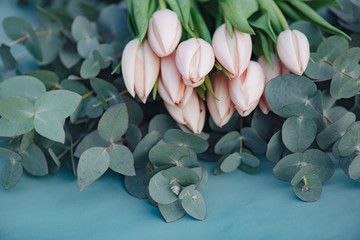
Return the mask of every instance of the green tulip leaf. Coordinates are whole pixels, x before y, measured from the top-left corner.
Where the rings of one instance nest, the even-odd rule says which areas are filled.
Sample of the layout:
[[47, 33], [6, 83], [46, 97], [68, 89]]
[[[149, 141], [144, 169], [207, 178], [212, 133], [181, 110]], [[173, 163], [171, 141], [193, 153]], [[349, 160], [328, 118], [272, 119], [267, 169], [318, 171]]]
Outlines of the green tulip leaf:
[[93, 147], [86, 150], [81, 156], [79, 160], [77, 171], [78, 181], [78, 186], [80, 191], [82, 191], [92, 183], [95, 181], [105, 173], [109, 167], [110, 163], [110, 156], [105, 148], [99, 147]]

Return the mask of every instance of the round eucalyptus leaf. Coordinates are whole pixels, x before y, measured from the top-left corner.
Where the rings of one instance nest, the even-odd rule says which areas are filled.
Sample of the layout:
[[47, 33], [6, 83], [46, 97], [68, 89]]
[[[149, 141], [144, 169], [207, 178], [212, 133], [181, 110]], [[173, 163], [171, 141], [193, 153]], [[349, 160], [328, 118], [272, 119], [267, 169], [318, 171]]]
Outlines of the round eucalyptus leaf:
[[281, 159], [283, 151], [285, 150], [285, 146], [282, 140], [282, 137], [281, 130], [280, 130], [272, 136], [267, 146], [266, 159], [267, 159], [272, 162], [276, 163]]
[[348, 130], [340, 140], [338, 147], [340, 155], [343, 157], [349, 156], [350, 155], [358, 149], [360, 149], [360, 122], [355, 122]]
[[190, 169], [195, 172], [196, 172], [200, 180], [199, 181], [196, 185], [196, 190], [200, 191], [201, 190], [205, 188], [208, 181], [208, 172], [207, 168], [200, 164], [199, 163], [198, 167], [194, 167]]
[[21, 177], [23, 172], [23, 168], [20, 162], [12, 160], [8, 161], [7, 161], [3, 167], [2, 172], [2, 183], [5, 189], [7, 190], [15, 186], [19, 181]]
[[19, 17], [12, 17], [14, 16], [10, 17], [4, 18], [2, 22], [5, 33], [13, 40], [16, 40], [22, 38], [27, 37], [25, 40], [20, 43], [24, 45], [25, 45], [26, 49], [31, 53], [36, 60], [41, 61], [42, 61], [42, 51], [40, 45], [40, 43], [38, 37], [32, 27], [30, 23], [24, 19]]
[[197, 174], [193, 171], [190, 169], [182, 167], [173, 167], [163, 171], [163, 175], [170, 180], [170, 182], [179, 184], [183, 187], [185, 187], [191, 184], [196, 184], [199, 182], [199, 178]]
[[95, 77], [99, 74], [101, 69], [99, 61], [98, 61], [93, 58], [88, 58], [84, 60], [81, 66], [80, 73], [81, 77], [86, 79]]
[[305, 105], [317, 92], [317, 87], [312, 81], [305, 77], [291, 74], [287, 74], [276, 78], [271, 80], [267, 85], [265, 91], [265, 95], [269, 105], [273, 112], [282, 117], [288, 116], [283, 112], [283, 106], [291, 104], [298, 104]]
[[130, 123], [126, 132], [125, 137], [126, 141], [125, 139], [126, 146], [127, 145], [131, 151], [134, 151], [137, 145], [140, 141], [142, 137], [142, 134], [139, 128], [135, 125], [131, 123]]
[[348, 173], [350, 178], [356, 181], [360, 182], [360, 155], [357, 155], [352, 161], [350, 165], [349, 164]]
[[26, 73], [26, 75], [34, 77], [40, 80], [45, 86], [47, 91], [51, 90], [56, 87], [59, 83], [60, 80], [57, 74], [55, 73], [50, 71], [40, 70], [36, 70], [38, 71], [34, 71]]
[[[101, 69], [105, 69], [106, 68], [106, 64], [104, 60], [104, 58], [98, 50], [94, 49], [93, 48], [92, 55], [93, 59], [97, 61]], [[110, 62], [107, 62], [107, 64], [110, 64]]]
[[109, 82], [102, 79], [96, 78], [91, 78], [90, 80], [90, 84], [92, 88], [98, 95], [102, 95], [102, 96], [109, 101], [107, 101], [110, 107], [111, 106], [123, 102], [122, 96], [119, 93], [115, 86], [110, 83]]
[[3, 44], [0, 45], [0, 58], [2, 59], [3, 65], [4, 65], [6, 69], [10, 70], [14, 70], [17, 66], [18, 64], [16, 60], [11, 51], [11, 47], [3, 43]]
[[315, 53], [311, 53], [310, 55], [311, 59], [315, 62], [309, 61], [309, 62], [307, 67], [304, 74], [315, 81], [323, 81], [331, 79], [335, 73], [331, 65], [327, 61], [320, 58], [318, 54]]
[[149, 131], [155, 130], [161, 133], [165, 133], [168, 129], [172, 129], [177, 128], [177, 123], [173, 120], [171, 116], [164, 114], [159, 114], [154, 117], [151, 120], [148, 127]]
[[[91, 57], [91, 53], [95, 48], [99, 46], [99, 40], [96, 38], [87, 38], [85, 39], [81, 39], [77, 44], [77, 52], [82, 58], [93, 59], [88, 57]], [[100, 66], [100, 63], [99, 64]]]
[[314, 166], [310, 165], [308, 165], [301, 168], [300, 169], [295, 175], [290, 182], [292, 186], [299, 184], [302, 180], [303, 182], [303, 176], [308, 177], [315, 174], [315, 171]]
[[257, 171], [260, 165], [260, 160], [255, 156], [249, 153], [244, 152], [239, 154], [241, 158], [241, 162], [238, 168], [243, 171], [247, 173], [253, 173]]
[[195, 190], [193, 190], [188, 192], [186, 196], [181, 201], [182, 206], [186, 213], [198, 220], [204, 220], [206, 216], [206, 204], [204, 199], [202, 195], [199, 191]]
[[189, 151], [184, 147], [183, 147], [176, 145], [168, 144], [164, 144], [166, 145], [157, 145], [151, 148], [150, 152], [149, 153], [149, 158], [150, 162], [156, 166], [168, 165], [171, 164], [179, 166], [179, 163], [182, 158], [190, 155]]
[[71, 26], [71, 31], [72, 35], [76, 41], [79, 41], [97, 36], [96, 28], [91, 23], [88, 19], [83, 16], [77, 16], [74, 20]]
[[261, 154], [266, 152], [266, 147], [267, 147], [266, 143], [258, 134], [255, 129], [247, 127], [243, 128], [242, 128], [240, 132], [242, 138], [245, 146], [249, 148], [252, 152], [256, 153]]
[[186, 133], [180, 130], [176, 129], [168, 129], [164, 134], [164, 141], [170, 144], [175, 144], [188, 148], [192, 149], [195, 153], [201, 153], [206, 151], [209, 146], [208, 142], [202, 138], [196, 135], [188, 133]]
[[240, 133], [236, 131], [232, 131], [223, 136], [216, 144], [214, 148], [215, 153], [218, 154], [224, 154], [231, 153], [235, 150], [239, 149], [240, 147]]
[[184, 188], [183, 188], [178, 197], [181, 200], [187, 196], [187, 194], [189, 194], [196, 189], [196, 185], [194, 184], [192, 184], [188, 186]]
[[275, 115], [271, 112], [266, 115], [262, 113], [260, 109], [256, 108], [253, 115], [251, 122], [251, 128], [255, 129], [259, 136], [265, 141], [269, 141], [273, 134], [275, 129], [278, 128], [278, 124], [276, 123], [277, 119]]
[[178, 220], [184, 216], [186, 212], [185, 211], [182, 206], [180, 201], [178, 200], [174, 202], [169, 204], [163, 205], [165, 204], [158, 204], [158, 205], [160, 212], [164, 218], [167, 223], [173, 222]]
[[93, 147], [86, 150], [81, 156], [79, 160], [77, 171], [78, 181], [78, 186], [80, 191], [82, 191], [92, 183], [95, 181], [105, 173], [109, 167], [110, 161], [110, 156], [105, 148], [99, 147]]
[[221, 127], [217, 126], [211, 117], [210, 115], [209, 120], [209, 126], [211, 129], [212, 130], [216, 132], [226, 133], [239, 129], [239, 121], [240, 115], [235, 111], [228, 122], [228, 123]]
[[29, 121], [25, 123], [19, 124], [15, 124], [8, 121], [4, 118], [0, 118], [0, 136], [5, 137], [11, 137], [21, 135], [26, 133], [34, 129], [34, 125], [33, 121]]
[[159, 172], [170, 168], [174, 166], [175, 165], [163, 165], [163, 166], [155, 168], [155, 169], [150, 172], [143, 178], [143, 182], [145, 185], [149, 185], [149, 183], [152, 177]]
[[322, 58], [324, 62], [325, 61], [330, 62], [328, 63], [333, 63], [336, 58], [342, 53], [347, 50], [349, 46], [347, 41], [344, 37], [340, 36], [332, 36], [323, 41], [318, 47], [317, 52], [320, 58]]
[[338, 146], [339, 146], [340, 139], [339, 139], [333, 144], [332, 148], [332, 152], [333, 156], [337, 159], [340, 159], [341, 156], [340, 153]]
[[27, 76], [23, 75], [24, 76], [18, 76], [10, 78], [7, 79], [0, 83], [0, 97], [4, 98], [6, 97], [15, 96], [24, 98], [34, 104], [37, 99], [46, 92], [46, 90], [45, 86], [41, 81], [36, 78], [31, 76]]
[[111, 61], [115, 60], [113, 58], [114, 48], [109, 44], [101, 44], [99, 45], [93, 49], [92, 54], [94, 58], [98, 60], [101, 64], [101, 68], [104, 69], [110, 66], [111, 62]]
[[333, 66], [334, 70], [337, 72], [341, 72], [346, 73], [354, 77], [359, 77], [360, 73], [358, 72], [360, 57], [360, 48], [352, 48], [345, 51], [335, 59]]
[[[121, 96], [126, 104], [128, 112], [130, 122], [136, 125], [140, 125], [142, 122], [144, 118], [144, 114], [142, 109], [140, 106], [133, 98], [126, 95]], [[156, 129], [154, 129], [150, 130], [150, 128], [149, 127], [149, 132]]]
[[35, 131], [33, 130], [31, 131], [30, 131], [24, 134], [21, 140], [21, 142], [19, 148], [19, 152], [21, 152], [27, 149], [30, 145], [30, 144], [34, 142], [34, 137]]
[[337, 121], [332, 124], [331, 124], [317, 135], [317, 144], [318, 144], [320, 148], [325, 149], [329, 148], [334, 142], [343, 136], [350, 125], [354, 122], [355, 122], [356, 118], [355, 114], [351, 112], [347, 112], [344, 116]]
[[360, 87], [358, 83], [359, 79], [359, 77], [353, 77], [343, 72], [337, 72], [334, 76], [331, 82], [330, 89], [331, 96], [335, 98], [336, 99], [345, 98], [349, 98], [354, 96], [360, 93]]
[[30, 174], [34, 176], [43, 176], [48, 174], [48, 167], [46, 159], [42, 151], [37, 145], [33, 144], [31, 144], [25, 151], [21, 152], [22, 160], [22, 165], [25, 170]]
[[99, 134], [103, 139], [112, 143], [116, 142], [121, 139], [121, 138], [125, 133], [128, 127], [129, 118], [128, 115], [126, 105], [124, 103], [120, 104], [114, 105], [107, 109], [101, 118], [98, 125], [98, 130]]
[[177, 163], [180, 167], [185, 167], [190, 168], [202, 166], [196, 159], [190, 156], [184, 156], [186, 157], [182, 157]]
[[128, 148], [124, 146], [119, 144], [115, 144], [106, 150], [108, 153], [110, 157], [110, 166], [109, 164], [110, 169], [114, 171], [123, 175], [130, 176], [135, 176], [134, 159], [132, 153]]
[[7, 97], [5, 98], [0, 98], [0, 116], [1, 116], [6, 119], [12, 123], [18, 124], [25, 123], [33, 119], [34, 118], [35, 108], [33, 104], [26, 99], [25, 98], [17, 97]]
[[109, 146], [109, 142], [106, 141], [101, 138], [97, 130], [94, 130], [85, 136], [82, 140], [77, 146], [74, 155], [75, 156], [79, 158], [87, 149], [94, 147], [102, 147], [104, 148]]
[[99, 24], [104, 32], [105, 34], [109, 35], [113, 34], [116, 35], [117, 32], [124, 29], [127, 29], [127, 23], [128, 15], [127, 11], [114, 4], [112, 4], [103, 8], [100, 13], [99, 18]]
[[215, 175], [219, 175], [223, 173], [223, 172], [220, 167], [222, 163], [230, 154], [226, 154], [224, 155], [218, 160], [214, 169], [214, 173]]
[[314, 140], [316, 136], [317, 130], [317, 126], [314, 120], [306, 118], [300, 117], [290, 117], [284, 122], [281, 133], [282, 133], [282, 139], [284, 144], [290, 151], [295, 152], [302, 152], [306, 150], [310, 146]]
[[61, 61], [61, 62], [65, 67], [65, 68], [69, 69], [73, 67], [80, 61], [81, 57], [77, 52], [76, 49], [76, 47], [70, 44], [66, 44], [60, 51], [59, 54], [59, 58]]
[[297, 103], [293, 104], [285, 105], [282, 110], [285, 115], [289, 116], [302, 116], [308, 118], [314, 118], [314, 119], [318, 118], [322, 118], [322, 110], [323, 112], [322, 102], [321, 91], [317, 91], [317, 93], [312, 97], [304, 104], [299, 104]]
[[237, 152], [231, 154], [224, 159], [223, 160], [220, 166], [221, 171], [226, 173], [231, 172], [238, 168], [241, 162], [242, 158], [241, 158], [239, 153]]
[[310, 149], [302, 153], [298, 153], [290, 154], [285, 157], [278, 162], [273, 169], [274, 176], [280, 180], [290, 182], [294, 176], [301, 168], [306, 166], [311, 165], [315, 168], [315, 173], [321, 180], [323, 182], [329, 179], [333, 174], [335, 170], [334, 168], [334, 164], [328, 155], [321, 151], [316, 149]]
[[143, 178], [148, 174], [148, 168], [146, 167], [144, 168], [136, 169], [136, 175], [134, 176], [125, 176], [124, 179], [124, 183], [125, 187], [129, 194], [137, 198], [142, 199], [146, 198], [147, 196], [147, 188], [144, 184], [143, 182]]
[[106, 102], [103, 96], [99, 96], [99, 95], [97, 96], [92, 98], [87, 102], [85, 111], [87, 116], [90, 118], [97, 118], [101, 116], [102, 115], [104, 110], [103, 105], [107, 103]]
[[[298, 183], [295, 185], [293, 185], [293, 191], [297, 197], [306, 202], [310, 202], [317, 201], [319, 198], [321, 194], [322, 190], [322, 183], [320, 179], [317, 175], [313, 174], [314, 175], [305, 176], [307, 185], [306, 183], [306, 186], [303, 181]], [[299, 174], [301, 174], [300, 171]]]
[[152, 147], [156, 145], [156, 144], [162, 137], [162, 136], [159, 132], [155, 131], [151, 131], [139, 142], [135, 149], [133, 153], [134, 158], [134, 162], [135, 168], [141, 168], [146, 166], [149, 160], [148, 156], [150, 151]]
[[171, 188], [172, 185], [170, 180], [166, 177], [163, 175], [163, 171], [161, 171], [154, 175], [151, 179], [149, 183], [149, 193], [152, 199], [158, 203], [161, 204], [169, 204], [175, 202], [178, 198]]

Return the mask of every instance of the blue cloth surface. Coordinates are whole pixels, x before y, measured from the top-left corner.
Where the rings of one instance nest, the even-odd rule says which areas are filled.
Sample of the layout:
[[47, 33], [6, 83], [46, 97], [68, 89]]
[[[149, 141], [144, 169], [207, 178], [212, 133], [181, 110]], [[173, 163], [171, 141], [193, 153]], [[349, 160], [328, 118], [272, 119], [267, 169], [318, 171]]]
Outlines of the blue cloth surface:
[[[360, 184], [352, 181], [345, 175], [335, 161], [336, 171], [333, 177], [323, 185], [323, 192], [318, 202], [308, 203], [300, 201], [292, 192], [290, 184], [275, 179], [272, 174], [273, 164], [263, 159], [257, 173], [250, 175], [240, 171], [216, 176], [211, 173], [215, 164], [203, 162], [210, 172], [208, 186], [202, 191], [207, 204], [207, 218], [203, 221], [197, 221], [188, 216], [174, 223], [166, 224], [158, 210], [146, 200], [139, 200], [129, 195], [124, 188], [122, 178], [110, 171], [82, 192], [78, 191], [76, 180], [69, 169], [63, 169], [58, 175], [35, 178], [24, 175], [16, 187], [7, 191], [0, 187], [0, 240], [41, 239], [182, 239], [341, 239], [360, 239]], [[17, 7], [12, 1], [2, 0], [0, 4], [0, 21], [7, 16], [21, 16], [36, 24], [35, 8]], [[6, 39], [2, 27], [0, 27], [0, 35]], [[0, 169], [5, 162], [0, 158]], [[16, 51], [22, 51], [21, 47], [17, 47]], [[24, 66], [30, 68], [28, 62]]]

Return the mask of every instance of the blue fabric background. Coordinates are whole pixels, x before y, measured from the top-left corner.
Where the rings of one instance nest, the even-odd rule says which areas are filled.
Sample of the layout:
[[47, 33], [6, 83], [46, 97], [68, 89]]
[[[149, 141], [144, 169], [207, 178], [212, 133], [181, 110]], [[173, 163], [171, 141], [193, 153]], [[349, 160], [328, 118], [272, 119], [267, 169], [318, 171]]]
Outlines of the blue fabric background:
[[[273, 164], [262, 159], [259, 171], [252, 175], [239, 171], [218, 176], [211, 174], [215, 164], [203, 162], [210, 172], [209, 182], [206, 188], [202, 191], [206, 201], [208, 210], [206, 220], [202, 222], [194, 220], [188, 216], [174, 223], [166, 224], [158, 210], [146, 200], [139, 200], [129, 195], [124, 188], [122, 179], [116, 174], [108, 172], [96, 182], [82, 192], [78, 190], [76, 180], [70, 171], [64, 168], [58, 175], [35, 178], [24, 175], [16, 187], [7, 191], [0, 187], [0, 240], [25, 239], [134, 239], [324, 239], [360, 239], [360, 184], [353, 182], [346, 176], [335, 161], [336, 170], [335, 175], [323, 185], [323, 192], [318, 202], [308, 203], [300, 201], [292, 192], [290, 184], [275, 179], [272, 174]], [[7, 16], [21, 16], [36, 24], [35, 8], [22, 8], [15, 5], [11, 0], [1, 0], [0, 5], [0, 21]], [[26, 68], [32, 68], [31, 63], [25, 59], [23, 63]], [[6, 39], [1, 26], [0, 35]], [[5, 162], [0, 158], [0, 169]], [[17, 47], [16, 51], [21, 52], [23, 48]]]

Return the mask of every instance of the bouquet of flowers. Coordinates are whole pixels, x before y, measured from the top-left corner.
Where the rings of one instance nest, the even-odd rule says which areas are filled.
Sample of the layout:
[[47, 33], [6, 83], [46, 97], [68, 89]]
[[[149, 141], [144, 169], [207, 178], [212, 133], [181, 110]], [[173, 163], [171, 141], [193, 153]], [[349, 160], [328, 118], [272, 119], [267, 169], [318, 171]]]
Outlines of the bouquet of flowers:
[[[206, 218], [206, 201], [200, 191], [205, 187], [209, 176], [208, 171], [199, 160], [218, 162], [213, 170], [215, 175], [231, 172], [238, 169], [250, 174], [256, 172], [260, 164], [259, 155], [265, 155], [266, 159], [275, 163], [272, 174], [280, 180], [289, 182], [296, 196], [303, 201], [315, 201], [319, 199], [323, 183], [334, 174], [334, 164], [329, 151], [352, 180], [360, 181], [360, 123], [359, 93], [360, 64], [360, 4], [354, 0], [307, 0], [130, 0], [113, 3], [106, 1], [57, 0], [37, 1], [38, 25], [36, 29], [25, 19], [17, 17], [6, 17], [1, 24], [10, 41], [1, 37], [0, 55], [2, 62], [0, 78], [0, 157], [7, 161], [2, 170], [2, 182], [5, 189], [15, 187], [24, 171], [34, 177], [57, 173], [63, 166], [72, 170], [81, 192], [110, 169], [124, 177], [124, 185], [129, 193], [138, 198], [146, 198], [157, 207], [167, 222], [175, 221], [188, 214], [199, 221]], [[38, 67], [30, 71], [24, 70], [20, 56], [14, 56], [13, 45], [24, 45]]]

